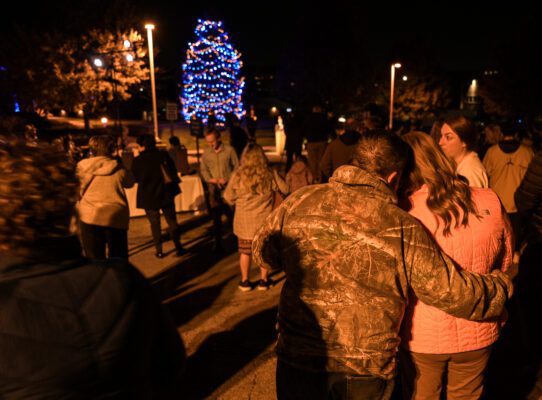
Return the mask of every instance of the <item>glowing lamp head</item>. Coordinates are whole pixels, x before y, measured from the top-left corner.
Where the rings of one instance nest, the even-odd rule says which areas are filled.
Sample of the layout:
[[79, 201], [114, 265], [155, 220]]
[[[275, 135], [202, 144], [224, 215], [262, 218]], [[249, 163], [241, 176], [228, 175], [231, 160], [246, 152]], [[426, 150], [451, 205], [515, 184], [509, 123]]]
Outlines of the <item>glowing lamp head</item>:
[[95, 58], [93, 61], [94, 65], [99, 68], [103, 67], [103, 61], [99, 58]]

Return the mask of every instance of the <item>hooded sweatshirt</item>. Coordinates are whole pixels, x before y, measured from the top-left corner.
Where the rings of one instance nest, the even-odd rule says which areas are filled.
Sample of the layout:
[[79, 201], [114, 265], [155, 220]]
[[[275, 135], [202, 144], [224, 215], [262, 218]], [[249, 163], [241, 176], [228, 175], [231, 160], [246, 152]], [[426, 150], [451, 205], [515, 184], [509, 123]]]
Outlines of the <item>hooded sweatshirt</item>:
[[518, 211], [514, 200], [514, 194], [521, 182], [533, 157], [533, 151], [527, 146], [521, 144], [516, 140], [504, 140], [489, 149], [484, 158], [483, 163], [489, 176], [489, 187], [496, 192], [508, 213], [514, 213]]
[[288, 172], [286, 176], [286, 183], [288, 186], [290, 194], [294, 192], [300, 188], [312, 184], [313, 182], [313, 177], [311, 172], [308, 166], [302, 161], [298, 160], [293, 164], [291, 168]]
[[87, 224], [123, 229], [128, 229], [129, 221], [129, 209], [124, 188], [132, 187], [134, 183], [131, 175], [114, 159], [103, 155], [82, 160], [77, 165], [77, 175], [81, 183], [80, 194], [81, 198], [77, 207], [80, 220]]

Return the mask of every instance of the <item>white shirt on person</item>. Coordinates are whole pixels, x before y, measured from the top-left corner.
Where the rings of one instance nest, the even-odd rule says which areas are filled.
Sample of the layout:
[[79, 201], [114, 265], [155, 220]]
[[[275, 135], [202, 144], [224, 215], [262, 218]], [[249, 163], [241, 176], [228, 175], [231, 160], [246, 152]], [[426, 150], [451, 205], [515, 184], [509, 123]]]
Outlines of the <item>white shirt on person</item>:
[[484, 188], [489, 188], [489, 183], [488, 176], [485, 168], [479, 158], [476, 152], [472, 151], [465, 156], [457, 166], [456, 170], [457, 174], [462, 176], [466, 178], [469, 182], [469, 186], [473, 187]]

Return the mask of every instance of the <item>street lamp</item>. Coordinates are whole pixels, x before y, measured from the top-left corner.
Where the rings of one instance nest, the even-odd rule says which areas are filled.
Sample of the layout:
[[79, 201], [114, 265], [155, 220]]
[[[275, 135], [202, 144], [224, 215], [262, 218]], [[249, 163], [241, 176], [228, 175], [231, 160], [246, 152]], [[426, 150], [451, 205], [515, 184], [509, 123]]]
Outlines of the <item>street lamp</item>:
[[395, 63], [391, 65], [391, 76], [390, 97], [390, 103], [389, 124], [389, 130], [391, 131], [393, 127], [393, 113], [394, 93], [395, 71], [395, 69], [401, 68], [401, 64], [399, 63]]
[[151, 23], [144, 25], [147, 30], [148, 38], [149, 56], [150, 70], [151, 84], [152, 98], [153, 114], [153, 118], [154, 134], [156, 141], [161, 141], [158, 132], [157, 108], [156, 97], [156, 93], [154, 71], [153, 43], [152, 31], [156, 27]]

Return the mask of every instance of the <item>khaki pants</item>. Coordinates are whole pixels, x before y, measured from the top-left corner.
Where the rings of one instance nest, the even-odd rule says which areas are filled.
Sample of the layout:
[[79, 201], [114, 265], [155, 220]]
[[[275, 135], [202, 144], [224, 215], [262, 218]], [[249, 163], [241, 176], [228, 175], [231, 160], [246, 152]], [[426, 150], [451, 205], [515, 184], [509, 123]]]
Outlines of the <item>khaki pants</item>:
[[[441, 391], [445, 390], [447, 394], [447, 400], [462, 399], [479, 399], [483, 392], [483, 384], [484, 372], [487, 365], [491, 349], [490, 346], [479, 350], [450, 354], [427, 354], [410, 352], [404, 349], [400, 349], [400, 365], [404, 399], [427, 400], [439, 400]], [[446, 375], [447, 385], [443, 388], [443, 379]]]

